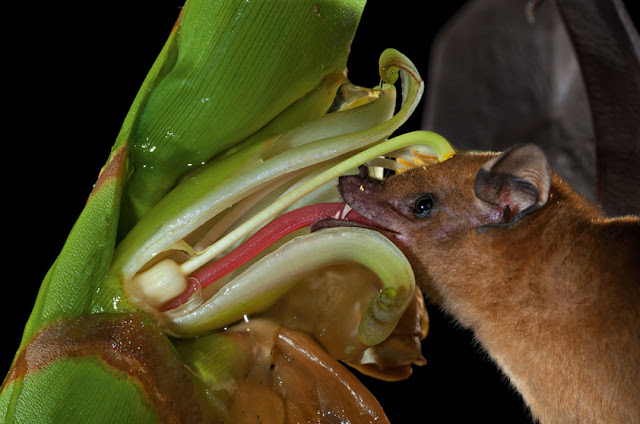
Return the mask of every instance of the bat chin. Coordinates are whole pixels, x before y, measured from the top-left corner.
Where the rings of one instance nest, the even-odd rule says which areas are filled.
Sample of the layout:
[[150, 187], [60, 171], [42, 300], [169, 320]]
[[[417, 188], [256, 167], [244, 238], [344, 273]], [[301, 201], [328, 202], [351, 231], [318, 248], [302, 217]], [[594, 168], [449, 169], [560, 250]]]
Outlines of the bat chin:
[[353, 227], [374, 229], [379, 231], [383, 230], [381, 228], [377, 228], [372, 225], [351, 221], [347, 221], [339, 219], [328, 218], [320, 220], [311, 225], [310, 229], [312, 233], [323, 229], [339, 227]]
[[406, 236], [393, 230], [381, 226], [372, 222], [363, 222], [329, 218], [320, 220], [311, 225], [310, 230], [313, 232], [328, 228], [343, 227], [350, 227], [363, 228], [378, 231], [397, 244], [401, 243], [405, 243], [409, 240]]

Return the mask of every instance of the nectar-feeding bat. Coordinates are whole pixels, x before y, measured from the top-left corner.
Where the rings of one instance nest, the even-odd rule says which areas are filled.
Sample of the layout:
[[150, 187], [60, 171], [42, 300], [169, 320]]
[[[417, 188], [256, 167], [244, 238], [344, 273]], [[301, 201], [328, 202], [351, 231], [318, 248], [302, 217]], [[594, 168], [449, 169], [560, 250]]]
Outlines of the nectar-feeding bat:
[[[463, 325], [471, 329], [477, 339], [522, 395], [534, 418], [543, 423], [640, 422], [640, 282], [640, 219], [632, 216], [608, 218], [550, 170], [544, 153], [535, 145], [521, 145], [501, 154], [483, 153], [457, 154], [445, 162], [412, 170], [381, 181], [362, 174], [342, 177], [338, 186], [343, 198], [355, 211], [388, 230], [387, 234], [404, 252], [413, 266], [418, 283], [432, 302], [440, 305]], [[315, 228], [340, 224], [327, 222]]]

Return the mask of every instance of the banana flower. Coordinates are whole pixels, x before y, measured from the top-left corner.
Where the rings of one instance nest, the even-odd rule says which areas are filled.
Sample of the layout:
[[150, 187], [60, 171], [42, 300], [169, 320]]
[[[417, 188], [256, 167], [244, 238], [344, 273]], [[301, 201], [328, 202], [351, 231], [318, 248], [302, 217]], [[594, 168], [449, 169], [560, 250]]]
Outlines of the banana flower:
[[[0, 392], [0, 415], [4, 422], [213, 422], [388, 421], [381, 406], [343, 364], [387, 381], [409, 377], [412, 364], [423, 365], [419, 341], [427, 335], [428, 319], [408, 261], [397, 247], [379, 232], [369, 228], [345, 227], [309, 232], [309, 225], [321, 218], [363, 220], [340, 201], [334, 180], [365, 165], [382, 178], [384, 168], [397, 172], [450, 157], [455, 151], [441, 136], [423, 131], [389, 138], [416, 108], [424, 87], [412, 61], [393, 49], [385, 50], [380, 57], [380, 86], [371, 89], [353, 85], [346, 77], [346, 58], [365, 3], [361, 0], [316, 2], [188, 0], [132, 105], [106, 163], [58, 258], [44, 279], [18, 351]], [[402, 105], [396, 113], [396, 79], [402, 79]]]

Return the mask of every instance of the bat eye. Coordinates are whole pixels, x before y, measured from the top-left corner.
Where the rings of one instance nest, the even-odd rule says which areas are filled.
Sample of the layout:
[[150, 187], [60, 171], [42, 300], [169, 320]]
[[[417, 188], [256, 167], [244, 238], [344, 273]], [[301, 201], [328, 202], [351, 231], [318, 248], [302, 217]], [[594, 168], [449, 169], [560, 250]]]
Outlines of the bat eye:
[[426, 193], [419, 196], [414, 203], [412, 209], [413, 214], [418, 218], [422, 218], [428, 216], [432, 209], [435, 204], [435, 198], [433, 194], [429, 193]]

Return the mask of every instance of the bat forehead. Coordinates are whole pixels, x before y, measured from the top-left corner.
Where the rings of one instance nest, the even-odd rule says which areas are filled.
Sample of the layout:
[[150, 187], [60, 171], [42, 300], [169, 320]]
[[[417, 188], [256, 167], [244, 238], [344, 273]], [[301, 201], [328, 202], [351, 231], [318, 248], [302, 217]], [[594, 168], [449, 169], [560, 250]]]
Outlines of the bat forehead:
[[455, 155], [451, 158], [443, 162], [428, 166], [416, 168], [393, 177], [387, 181], [385, 190], [388, 194], [400, 199], [408, 199], [429, 192], [443, 195], [450, 194], [473, 193], [473, 183], [477, 173], [481, 166], [494, 155], [492, 154], [465, 153]]

